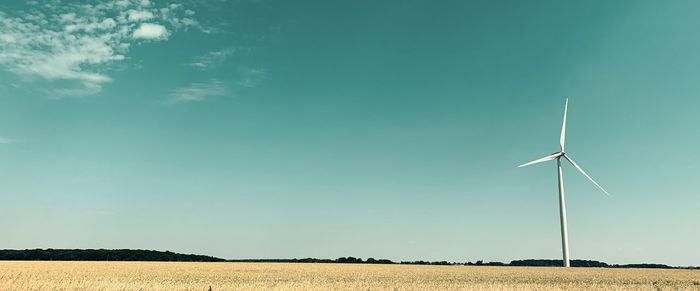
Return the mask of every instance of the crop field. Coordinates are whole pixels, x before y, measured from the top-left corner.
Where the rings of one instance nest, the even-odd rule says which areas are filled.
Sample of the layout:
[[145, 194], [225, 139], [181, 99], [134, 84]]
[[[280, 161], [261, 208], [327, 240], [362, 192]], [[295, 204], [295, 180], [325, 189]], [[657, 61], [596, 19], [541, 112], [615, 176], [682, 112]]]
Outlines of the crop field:
[[0, 290], [210, 290], [256, 290], [481, 290], [485, 289], [500, 290], [700, 290], [700, 270], [612, 269], [584, 268], [512, 267], [387, 265], [274, 263], [192, 263], [170, 262], [69, 262], [47, 261], [0, 261]]

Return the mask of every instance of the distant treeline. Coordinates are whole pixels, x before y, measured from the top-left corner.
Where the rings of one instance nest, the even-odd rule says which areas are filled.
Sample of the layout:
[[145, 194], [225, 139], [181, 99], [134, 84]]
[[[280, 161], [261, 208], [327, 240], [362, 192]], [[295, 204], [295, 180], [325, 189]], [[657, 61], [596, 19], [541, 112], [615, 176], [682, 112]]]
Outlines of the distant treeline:
[[[400, 262], [403, 264], [415, 264], [438, 265], [463, 265], [486, 266], [518, 266], [541, 267], [556, 267], [564, 265], [562, 260], [536, 259], [527, 259], [525, 260], [514, 260], [509, 263], [495, 262], [485, 262], [481, 261], [461, 263], [459, 262], [447, 262], [443, 261], [437, 262], [427, 262], [423, 261], [407, 262]], [[661, 264], [624, 264], [620, 265], [616, 264], [606, 264], [608, 263], [592, 260], [571, 260], [569, 264], [573, 267], [586, 267], [609, 268], [648, 268], [671, 269], [681, 268], [688, 269], [700, 269], [700, 267], [677, 267]]]
[[[460, 262], [438, 261], [402, 261], [398, 263], [390, 260], [369, 258], [365, 260], [353, 257], [342, 257], [334, 260], [330, 259], [304, 258], [302, 259], [247, 259], [227, 260], [231, 262], [267, 262], [290, 263], [343, 263], [366, 264], [399, 264], [422, 265], [455, 265], [478, 266], [521, 266], [548, 267], [563, 266], [562, 260], [533, 259], [521, 260], [514, 260], [509, 263], [495, 262], [484, 262], [480, 260], [475, 262]], [[603, 262], [591, 260], [571, 260], [569, 264], [573, 267], [587, 267], [610, 268], [649, 268], [672, 269], [680, 268], [689, 269], [700, 269], [700, 267], [676, 267], [660, 264], [625, 264], [621, 265], [613, 264], [608, 264]]]
[[[169, 251], [137, 250], [125, 249], [114, 250], [103, 249], [30, 249], [26, 250], [0, 250], [0, 260], [22, 260], [71, 261], [169, 261], [192, 262], [260, 262], [283, 263], [338, 263], [367, 264], [399, 264], [422, 265], [455, 265], [478, 266], [534, 266], [541, 267], [562, 266], [562, 260], [532, 259], [511, 261], [510, 263], [477, 261], [471, 262], [425, 261], [402, 261], [398, 263], [387, 259], [368, 258], [364, 260], [356, 257], [343, 257], [336, 259], [298, 258], [290, 259], [243, 259], [227, 260], [210, 256], [174, 253]], [[672, 269], [678, 268], [693, 269], [700, 269], [700, 267], [676, 267], [660, 264], [626, 264], [620, 265], [591, 260], [571, 260], [571, 267], [627, 268], [649, 268]]]
[[[652, 268], [667, 269], [678, 268], [662, 264], [625, 264], [621, 265], [615, 264], [608, 264], [604, 262], [589, 260], [571, 260], [570, 263], [572, 267], [587, 267], [610, 268]], [[563, 265], [562, 260], [556, 260], [531, 259], [527, 260], [517, 260], [511, 261], [510, 266], [559, 266]], [[699, 268], [697, 267], [689, 267], [692, 268]]]
[[227, 260], [230, 262], [266, 262], [289, 263], [341, 263], [364, 264], [397, 264], [391, 260], [383, 259], [379, 259], [369, 258], [365, 260], [360, 258], [350, 257], [342, 257], [337, 259], [326, 259], [308, 258], [296, 259], [298, 258], [290, 259], [241, 259]]
[[103, 249], [30, 249], [28, 250], [0, 250], [0, 260], [41, 260], [54, 261], [58, 260], [63, 261], [172, 261], [195, 262], [224, 262], [224, 259], [209, 256], [189, 254], [180, 254], [167, 251], [140, 250], [122, 249], [115, 250]]

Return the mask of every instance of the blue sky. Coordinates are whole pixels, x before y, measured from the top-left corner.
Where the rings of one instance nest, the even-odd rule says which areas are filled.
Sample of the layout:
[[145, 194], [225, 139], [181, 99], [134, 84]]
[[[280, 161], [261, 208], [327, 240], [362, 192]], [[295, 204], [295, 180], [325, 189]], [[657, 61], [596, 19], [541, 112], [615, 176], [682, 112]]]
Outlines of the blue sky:
[[228, 258], [266, 258], [368, 256], [402, 260], [506, 261], [524, 258], [561, 258], [555, 163], [517, 169], [517, 165], [557, 150], [564, 96], [570, 96], [567, 152], [613, 195], [607, 196], [565, 164], [571, 257], [616, 263], [653, 262], [681, 265], [700, 265], [698, 196], [700, 78], [700, 21], [694, 15], [700, 4], [692, 1], [589, 1], [584, 4], [571, 1], [400, 1], [129, 1], [77, 2], [55, 1], [6, 1], [0, 4], [0, 226], [4, 230], [0, 248], [142, 248], [206, 254]]

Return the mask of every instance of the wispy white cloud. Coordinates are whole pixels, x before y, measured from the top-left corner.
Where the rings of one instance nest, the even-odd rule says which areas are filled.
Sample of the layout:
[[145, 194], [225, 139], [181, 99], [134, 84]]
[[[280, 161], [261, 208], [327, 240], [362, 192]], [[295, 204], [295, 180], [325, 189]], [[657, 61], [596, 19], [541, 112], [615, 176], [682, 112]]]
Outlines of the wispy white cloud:
[[215, 68], [220, 66], [229, 58], [237, 53], [241, 49], [230, 47], [217, 50], [211, 51], [203, 55], [196, 57], [193, 62], [186, 64], [188, 65], [201, 70], [205, 70]]
[[136, 10], [132, 9], [127, 12], [128, 16], [127, 17], [128, 21], [133, 22], [137, 22], [142, 21], [149, 20], [155, 17], [153, 13], [149, 11], [145, 10]]
[[244, 70], [242, 79], [236, 82], [236, 84], [243, 87], [252, 88], [257, 87], [265, 78], [267, 73], [264, 69], [257, 68], [253, 69], [246, 69]]
[[20, 139], [16, 139], [2, 136], [0, 136], [0, 144], [9, 144], [21, 142], [21, 140]]
[[166, 28], [162, 25], [150, 23], [143, 23], [134, 31], [133, 35], [135, 38], [150, 39], [156, 39], [154, 40], [163, 39], [167, 39], [169, 34]]
[[27, 11], [0, 11], [0, 67], [27, 80], [38, 78], [50, 81], [61, 81], [62, 86], [51, 91], [58, 94], [71, 95], [88, 95], [100, 92], [104, 83], [113, 81], [106, 72], [111, 64], [125, 59], [131, 45], [144, 40], [155, 41], [167, 39], [171, 30], [186, 29], [191, 26], [198, 27], [197, 21], [192, 18], [193, 11], [185, 9], [179, 4], [170, 4], [161, 8], [146, 0], [117, 0], [103, 1], [93, 4], [65, 3], [61, 0], [36, 2]]
[[195, 102], [202, 101], [210, 97], [223, 96], [227, 94], [227, 91], [223, 83], [217, 79], [212, 79], [206, 82], [194, 82], [185, 87], [174, 90], [169, 96], [169, 98], [166, 103], [174, 104], [179, 103]]

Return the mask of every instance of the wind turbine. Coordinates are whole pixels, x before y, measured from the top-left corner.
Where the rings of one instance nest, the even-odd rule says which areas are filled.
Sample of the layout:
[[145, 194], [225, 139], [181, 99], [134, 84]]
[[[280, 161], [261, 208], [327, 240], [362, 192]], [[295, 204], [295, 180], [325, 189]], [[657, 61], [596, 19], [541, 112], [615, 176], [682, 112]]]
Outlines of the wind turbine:
[[609, 195], [609, 193], [586, 173], [569, 155], [565, 153], [566, 120], [568, 105], [568, 98], [566, 98], [562, 128], [560, 138], [560, 151], [533, 161], [518, 166], [518, 168], [556, 159], [557, 163], [559, 199], [560, 215], [562, 241], [563, 261], [563, 267], [570, 267], [569, 257], [568, 238], [566, 211], [563, 176], [561, 161], [562, 157], [572, 164], [580, 172], [601, 190], [607, 195]]

